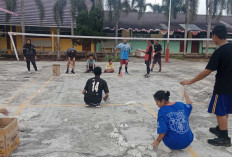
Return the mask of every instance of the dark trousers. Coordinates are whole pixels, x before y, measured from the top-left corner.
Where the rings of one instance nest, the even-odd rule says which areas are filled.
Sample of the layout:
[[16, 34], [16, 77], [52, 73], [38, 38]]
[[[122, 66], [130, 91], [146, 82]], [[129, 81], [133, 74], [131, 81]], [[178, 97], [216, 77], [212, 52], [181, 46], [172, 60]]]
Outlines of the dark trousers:
[[31, 62], [35, 70], [36, 71], [37, 71], [37, 67], [35, 61], [35, 56], [26, 56], [26, 60], [27, 66], [28, 71], [30, 71], [30, 62]]
[[150, 69], [151, 61], [145, 61], [145, 62], [147, 69], [147, 74], [150, 74]]

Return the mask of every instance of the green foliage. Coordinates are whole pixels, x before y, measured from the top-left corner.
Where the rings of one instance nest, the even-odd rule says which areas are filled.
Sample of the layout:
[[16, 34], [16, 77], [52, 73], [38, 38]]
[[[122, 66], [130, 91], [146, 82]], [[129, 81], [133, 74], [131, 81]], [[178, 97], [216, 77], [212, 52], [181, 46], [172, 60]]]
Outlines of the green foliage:
[[[90, 36], [103, 36], [105, 35], [103, 31], [103, 15], [104, 17], [102, 10], [93, 6], [93, 7], [89, 13], [88, 12], [87, 10], [82, 10], [78, 15], [77, 20], [76, 18], [77, 26], [75, 34], [77, 35]], [[80, 44], [84, 42], [97, 42], [98, 40], [83, 39], [79, 40], [77, 39], [73, 39], [74, 44]]]
[[115, 56], [106, 55], [104, 59], [105, 62], [108, 62], [110, 58], [111, 59], [112, 59], [113, 62], [119, 62], [120, 60], [120, 56], [115, 57]]

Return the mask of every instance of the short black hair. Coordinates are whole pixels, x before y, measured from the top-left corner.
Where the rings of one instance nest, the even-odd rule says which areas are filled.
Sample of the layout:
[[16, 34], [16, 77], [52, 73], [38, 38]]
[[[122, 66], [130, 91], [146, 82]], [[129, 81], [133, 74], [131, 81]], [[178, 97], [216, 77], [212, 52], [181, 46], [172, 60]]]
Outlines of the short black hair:
[[152, 40], [148, 40], [152, 43], [150, 44], [154, 44], [154, 41]]
[[216, 25], [212, 31], [212, 35], [216, 35], [219, 39], [226, 39], [227, 37], [227, 32], [228, 34], [227, 29], [225, 25], [217, 25], [217, 27]]
[[113, 60], [111, 59], [107, 60], [110, 62]]
[[101, 67], [96, 67], [95, 66], [94, 71], [95, 76], [100, 76], [102, 74], [102, 70]]
[[171, 92], [167, 91], [159, 90], [161, 91], [157, 91], [153, 96], [156, 100], [160, 101], [164, 100], [169, 101], [170, 93]]
[[92, 56], [93, 58], [93, 54], [90, 54], [88, 57]]

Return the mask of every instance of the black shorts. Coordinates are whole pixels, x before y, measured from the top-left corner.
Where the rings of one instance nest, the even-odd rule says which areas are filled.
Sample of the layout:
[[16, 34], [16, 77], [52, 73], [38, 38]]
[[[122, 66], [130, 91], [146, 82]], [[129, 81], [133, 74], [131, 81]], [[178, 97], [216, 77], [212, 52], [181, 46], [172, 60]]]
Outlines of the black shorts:
[[94, 106], [100, 105], [102, 100], [102, 96], [93, 96], [86, 94], [85, 93], [84, 100], [87, 105]]
[[153, 62], [153, 64], [156, 64], [158, 62], [159, 65], [161, 65], [161, 58], [158, 58], [154, 57]]

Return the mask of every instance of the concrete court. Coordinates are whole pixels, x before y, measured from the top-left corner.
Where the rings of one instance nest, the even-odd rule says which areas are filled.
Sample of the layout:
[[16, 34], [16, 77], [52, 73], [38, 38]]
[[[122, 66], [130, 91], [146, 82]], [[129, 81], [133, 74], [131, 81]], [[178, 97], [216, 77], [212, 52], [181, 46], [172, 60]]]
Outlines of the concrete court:
[[[146, 68], [143, 59], [131, 59], [129, 66], [129, 71], [132, 75], [125, 75], [121, 78], [115, 74], [103, 74], [101, 77], [107, 81], [110, 91], [110, 98], [109, 102], [103, 104], [101, 108], [85, 108], [83, 98], [81, 92], [88, 78], [93, 77], [93, 73], [85, 74], [85, 62], [76, 62], [76, 75], [64, 74], [66, 67], [66, 62], [61, 62], [43, 61], [37, 62], [39, 74], [34, 73], [28, 74], [26, 70], [26, 63], [22, 61], [0, 61], [0, 105], [6, 107], [11, 113], [19, 118], [20, 134], [20, 144], [17, 150], [13, 152], [12, 157], [109, 157], [121, 157], [140, 156], [147, 157], [151, 156], [166, 157], [232, 157], [232, 148], [218, 147], [211, 146], [207, 144], [207, 138], [214, 138], [214, 136], [208, 132], [208, 128], [216, 125], [216, 120], [214, 116], [207, 113], [207, 109], [210, 98], [202, 102], [194, 102], [193, 109], [190, 119], [190, 125], [195, 137], [194, 141], [188, 149], [169, 153], [155, 149], [151, 151], [148, 149], [156, 135], [157, 124], [156, 119], [158, 108], [155, 104], [152, 95], [158, 90], [163, 89], [171, 91], [171, 101], [181, 101], [179, 81], [193, 77], [206, 66], [206, 62], [190, 62], [171, 59], [170, 63], [163, 65], [163, 73], [158, 73], [157, 67], [148, 79], [142, 78]], [[214, 80], [214, 73], [206, 79], [186, 88], [191, 97], [203, 90], [212, 92]], [[124, 146], [122, 147], [117, 144], [118, 139], [110, 136], [115, 129], [118, 130], [118, 135], [123, 138], [129, 147]], [[61, 65], [61, 76], [57, 77], [52, 77], [52, 64], [57, 63]], [[232, 137], [232, 123], [229, 123], [229, 133]], [[114, 63], [117, 72], [120, 63]], [[97, 63], [98, 66], [105, 67], [105, 63]], [[133, 100], [137, 104], [124, 104]], [[119, 127], [126, 124], [130, 127]]]

